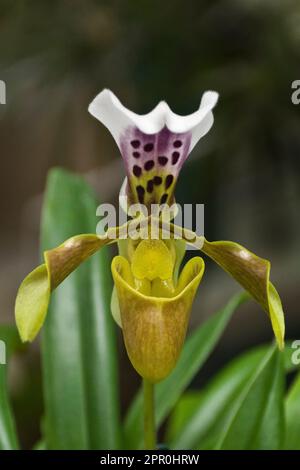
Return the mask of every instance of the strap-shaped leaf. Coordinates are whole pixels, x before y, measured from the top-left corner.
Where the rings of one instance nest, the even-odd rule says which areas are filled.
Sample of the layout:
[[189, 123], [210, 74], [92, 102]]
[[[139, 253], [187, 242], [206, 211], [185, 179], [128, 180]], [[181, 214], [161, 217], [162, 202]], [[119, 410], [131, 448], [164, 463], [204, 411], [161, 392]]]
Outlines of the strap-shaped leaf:
[[229, 241], [221, 241], [211, 242], [204, 240], [202, 251], [215, 261], [221, 267], [227, 272], [248, 291], [251, 295], [262, 307], [269, 315], [273, 329], [279, 348], [283, 350], [284, 344], [285, 324], [281, 301], [276, 289], [270, 281], [270, 261], [259, 257], [242, 246], [237, 243]]
[[279, 351], [272, 347], [267, 353], [260, 364], [232, 405], [228, 419], [221, 432], [217, 446], [218, 449], [228, 450], [267, 449], [279, 449], [282, 443], [284, 418], [283, 404], [284, 382], [283, 357]]
[[[244, 353], [231, 361], [209, 381], [207, 385], [199, 391], [189, 391], [182, 396], [176, 405], [167, 426], [167, 436], [166, 441], [169, 448], [174, 449], [214, 449], [219, 435], [230, 412], [238, 394], [249, 378], [257, 369], [259, 365], [270, 349], [270, 345], [261, 345]], [[291, 357], [294, 352], [291, 342], [287, 341], [284, 351], [282, 352], [284, 367], [286, 373], [299, 369], [299, 365], [294, 364]], [[295, 412], [298, 408], [298, 415], [300, 415], [299, 401], [293, 400], [296, 408], [291, 407], [289, 414], [291, 423], [295, 425], [295, 431], [300, 430], [300, 420]], [[295, 441], [299, 437], [300, 433], [295, 432], [290, 448], [295, 448]], [[269, 411], [273, 418], [276, 416], [276, 408]], [[299, 377], [298, 392], [300, 397], [300, 375]], [[275, 395], [270, 392], [270, 402], [272, 403], [271, 397]], [[276, 437], [273, 431], [269, 436]]]
[[176, 406], [169, 421], [167, 431], [167, 443], [171, 449], [192, 449], [199, 448], [204, 449], [213, 448], [216, 444], [220, 430], [222, 430], [227, 417], [237, 396], [245, 382], [256, 369], [267, 351], [267, 347], [264, 346], [257, 349], [252, 350], [236, 358], [215, 375], [202, 390], [195, 392], [188, 392], [187, 397], [182, 397]]
[[214, 449], [227, 432], [232, 425], [230, 440], [227, 444], [227, 448], [258, 449], [278, 449], [281, 444], [283, 433], [283, 379], [284, 375], [282, 366], [284, 355], [269, 346], [260, 346], [236, 358], [227, 365], [200, 391], [190, 393], [178, 403], [172, 415], [168, 428], [168, 437], [167, 441], [170, 448], [174, 449]]
[[[79, 267], [52, 293], [49, 311], [43, 330], [42, 349], [45, 407], [44, 436], [48, 449], [112, 449], [121, 448], [120, 436], [118, 383], [117, 376], [117, 359], [115, 327], [110, 311], [109, 304], [112, 287], [110, 268], [110, 261], [107, 250], [103, 248]], [[43, 249], [55, 246], [75, 233], [93, 232], [97, 221], [95, 216], [97, 205], [92, 191], [82, 179], [63, 170], [56, 169], [51, 171], [48, 181], [43, 210], [42, 231], [41, 239]], [[91, 254], [94, 249], [93, 239], [83, 237], [85, 253]], [[50, 256], [48, 251], [46, 258], [66, 260], [66, 256]], [[77, 259], [81, 262], [83, 258], [77, 245]]]
[[287, 450], [300, 450], [300, 374], [298, 374], [295, 379], [291, 386], [287, 395], [285, 404], [286, 426], [285, 444], [284, 447]]
[[[7, 382], [7, 371], [9, 359], [13, 353], [21, 347], [21, 345], [18, 334], [15, 327], [11, 325], [0, 325], [0, 371], [0, 450], [12, 450], [17, 449], [19, 445], [16, 430], [14, 417], [9, 398]], [[5, 362], [3, 365], [2, 361]]]

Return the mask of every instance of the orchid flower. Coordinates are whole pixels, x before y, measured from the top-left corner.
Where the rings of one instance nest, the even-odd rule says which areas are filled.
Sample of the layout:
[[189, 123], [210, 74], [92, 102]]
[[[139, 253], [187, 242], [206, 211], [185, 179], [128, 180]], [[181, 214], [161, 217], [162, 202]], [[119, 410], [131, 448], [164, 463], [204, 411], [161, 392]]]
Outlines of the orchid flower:
[[[29, 274], [20, 286], [16, 301], [16, 321], [22, 341], [33, 341], [45, 320], [51, 293], [63, 280], [83, 262], [105, 245], [118, 240], [120, 254], [112, 260], [112, 273], [115, 285], [112, 297], [112, 314], [122, 330], [128, 355], [136, 371], [150, 383], [155, 383], [165, 378], [175, 366], [183, 346], [193, 301], [205, 267], [203, 259], [197, 256], [191, 259], [180, 272], [180, 267], [186, 248], [186, 241], [173, 238], [166, 240], [161, 236], [157, 239], [134, 240], [121, 238], [123, 227], [118, 227], [115, 241], [110, 236], [111, 227], [104, 235], [88, 234], [76, 235], [55, 248], [44, 252], [45, 262]], [[194, 146], [210, 129], [213, 123], [213, 109], [217, 102], [218, 94], [212, 91], [204, 93], [198, 110], [187, 116], [180, 116], [172, 112], [165, 102], [161, 102], [147, 115], [138, 115], [125, 108], [111, 91], [104, 90], [90, 103], [89, 112], [107, 127], [118, 145], [125, 165], [126, 177], [121, 189], [121, 196], [126, 195], [131, 204], [141, 203], [148, 207], [152, 204], [171, 204], [174, 200], [174, 191], [181, 168]], [[270, 279], [270, 262], [257, 256], [239, 244], [231, 241], [208, 242], [203, 236], [201, 240], [202, 251], [235, 279], [261, 306], [269, 316], [278, 345], [281, 350], [284, 344], [284, 318], [280, 298]], [[194, 239], [187, 242], [198, 246], [199, 237], [194, 233]]]

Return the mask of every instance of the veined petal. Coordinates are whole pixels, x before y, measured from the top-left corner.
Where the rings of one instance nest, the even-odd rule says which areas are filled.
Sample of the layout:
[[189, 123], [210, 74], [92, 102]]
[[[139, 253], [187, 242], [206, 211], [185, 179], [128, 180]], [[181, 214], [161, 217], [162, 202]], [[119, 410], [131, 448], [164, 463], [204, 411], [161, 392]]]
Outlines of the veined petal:
[[[235, 279], [261, 306], [269, 316], [271, 321], [272, 327], [279, 349], [283, 350], [284, 346], [285, 325], [283, 309], [279, 294], [270, 280], [270, 261], [259, 257], [241, 245], [231, 241], [220, 241], [210, 242], [202, 236], [198, 237], [196, 233], [188, 230], [188, 237], [185, 242], [194, 246], [202, 251], [212, 259]], [[178, 235], [185, 236], [180, 227], [170, 223], [170, 228], [174, 236]], [[164, 229], [164, 224], [160, 224], [162, 232]]]
[[44, 264], [39, 266], [26, 276], [21, 285], [20, 285], [16, 299], [15, 308], [15, 315], [16, 323], [22, 342], [31, 341], [35, 338], [44, 322], [49, 304], [51, 291], [48, 271], [46, 265]]
[[190, 260], [184, 268], [180, 276], [177, 289], [173, 297], [166, 298], [143, 295], [132, 286], [132, 279], [129, 274], [130, 266], [127, 260], [123, 256], [118, 256], [113, 259], [112, 266], [112, 272], [118, 296], [125, 343], [128, 355], [133, 365], [139, 374], [153, 383], [161, 380], [169, 374], [177, 362], [185, 337], [191, 308], [194, 297], [204, 271], [204, 262], [202, 258], [196, 257]]
[[165, 102], [160, 102], [150, 113], [143, 115], [136, 114], [124, 107], [114, 94], [108, 90], [103, 90], [93, 101], [89, 107], [89, 112], [107, 127], [113, 136], [121, 152], [125, 164], [127, 176], [126, 193], [131, 202], [139, 202], [148, 206], [152, 203], [171, 203], [173, 199], [173, 194], [177, 178], [181, 168], [188, 155], [199, 139], [207, 133], [213, 124], [213, 117], [212, 110], [218, 100], [218, 93], [211, 91], [204, 93], [198, 110], [187, 116], [181, 116], [173, 113]]
[[206, 239], [201, 250], [210, 257], [243, 286], [262, 307], [266, 311], [270, 318], [272, 326], [279, 348], [283, 350], [284, 344], [285, 326], [284, 315], [280, 298], [274, 286], [270, 281], [270, 261], [259, 257], [242, 246], [237, 243], [229, 241], [224, 241], [208, 242]]
[[49, 274], [51, 291], [53, 290], [72, 272], [83, 262], [111, 240], [106, 237], [99, 237], [93, 234], [85, 234], [72, 237], [54, 249], [48, 250], [44, 252], [44, 257]]
[[107, 236], [103, 237], [99, 237], [93, 234], [85, 234], [72, 237], [59, 246], [44, 253], [45, 263], [38, 267], [25, 278], [19, 288], [16, 300], [15, 309], [16, 322], [22, 341], [31, 341], [35, 338], [44, 322], [48, 308], [51, 292], [72, 272], [83, 262], [103, 246], [112, 241]]

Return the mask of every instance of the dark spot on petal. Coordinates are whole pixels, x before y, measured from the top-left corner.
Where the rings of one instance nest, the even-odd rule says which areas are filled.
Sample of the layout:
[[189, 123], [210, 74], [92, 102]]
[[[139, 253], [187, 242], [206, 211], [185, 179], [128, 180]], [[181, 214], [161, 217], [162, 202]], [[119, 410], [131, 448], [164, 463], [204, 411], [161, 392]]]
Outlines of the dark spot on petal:
[[134, 158], [139, 158], [140, 156], [140, 152], [134, 151], [132, 155], [133, 155]]
[[168, 158], [164, 156], [159, 156], [158, 158], [158, 162], [163, 166], [165, 166], [167, 164], [168, 160]]
[[135, 148], [139, 148], [140, 146], [140, 141], [136, 139], [137, 140], [132, 140], [131, 143], [132, 147]]
[[153, 143], [146, 143], [148, 144], [144, 145], [144, 148], [145, 152], [150, 152], [152, 151], [154, 147]]
[[155, 164], [153, 160], [150, 160], [146, 162], [144, 166], [144, 168], [146, 171], [150, 171], [154, 166], [154, 164]]
[[154, 184], [153, 180], [149, 180], [147, 184], [147, 191], [148, 193], [152, 193], [154, 188]]
[[155, 176], [153, 179], [154, 185], [158, 185], [157, 186], [161, 184], [162, 182], [162, 178], [159, 176]]
[[160, 202], [161, 204], [165, 204], [168, 198], [168, 193], [167, 195], [166, 193], [162, 195]]
[[169, 176], [168, 174], [165, 180], [165, 188], [168, 189], [172, 184], [174, 179], [173, 175], [169, 174]]
[[140, 185], [139, 184], [136, 188], [137, 193], [138, 197], [140, 203], [143, 203], [145, 191], [144, 187]]
[[180, 153], [176, 151], [175, 150], [172, 154], [172, 164], [174, 165], [178, 162], [180, 155]]
[[180, 140], [175, 140], [173, 144], [175, 148], [180, 148], [182, 145], [182, 141]]
[[141, 175], [142, 171], [141, 167], [137, 166], [139, 165], [134, 165], [133, 168], [133, 174], [137, 177], [139, 177]]

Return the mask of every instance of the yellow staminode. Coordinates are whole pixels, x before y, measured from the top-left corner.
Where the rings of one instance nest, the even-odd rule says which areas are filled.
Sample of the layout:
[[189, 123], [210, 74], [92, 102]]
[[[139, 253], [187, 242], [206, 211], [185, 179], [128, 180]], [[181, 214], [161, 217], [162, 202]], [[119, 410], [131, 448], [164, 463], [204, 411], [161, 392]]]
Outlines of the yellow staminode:
[[174, 266], [174, 261], [170, 251], [162, 240], [143, 240], [138, 246], [135, 251], [132, 258], [132, 272], [135, 278], [140, 279], [146, 279], [153, 281], [156, 277], [165, 280], [172, 278]]

